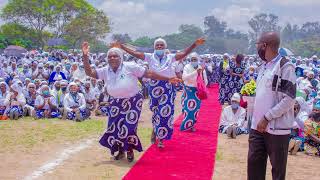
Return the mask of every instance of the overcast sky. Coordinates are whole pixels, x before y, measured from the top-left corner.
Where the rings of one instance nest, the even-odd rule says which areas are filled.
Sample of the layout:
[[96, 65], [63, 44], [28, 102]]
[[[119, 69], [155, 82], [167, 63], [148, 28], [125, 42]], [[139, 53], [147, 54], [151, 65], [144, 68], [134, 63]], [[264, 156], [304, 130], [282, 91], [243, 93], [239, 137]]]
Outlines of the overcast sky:
[[[203, 18], [208, 15], [214, 15], [220, 19], [226, 21], [229, 27], [245, 32], [249, 30], [248, 21], [249, 19], [260, 12], [273, 13], [280, 17], [280, 24], [284, 24], [288, 22], [298, 24], [308, 21], [320, 21], [320, 0], [222, 0], [137, 0], [89, 0], [95, 7], [104, 11], [109, 16], [112, 23], [112, 29], [113, 33], [127, 33], [134, 38], [145, 35], [152, 36], [157, 36], [177, 32], [178, 28], [180, 24], [195, 24], [203, 27]], [[0, 7], [4, 6], [7, 0], [0, 0]]]

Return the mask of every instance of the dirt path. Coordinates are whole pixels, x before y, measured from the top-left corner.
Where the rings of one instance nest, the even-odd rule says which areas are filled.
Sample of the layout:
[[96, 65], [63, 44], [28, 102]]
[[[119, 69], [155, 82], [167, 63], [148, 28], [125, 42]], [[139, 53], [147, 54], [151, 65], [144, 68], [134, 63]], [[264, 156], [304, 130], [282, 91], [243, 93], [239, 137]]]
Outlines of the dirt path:
[[[248, 151], [248, 136], [244, 135], [238, 136], [237, 139], [229, 139], [224, 135], [219, 134], [218, 145], [218, 151], [216, 157], [216, 161], [214, 175], [214, 180], [228, 180], [233, 179], [242, 180], [246, 180], [247, 155]], [[319, 180], [320, 174], [319, 166], [320, 158], [310, 157], [300, 152], [295, 156], [289, 156], [288, 160], [287, 169], [287, 180]], [[271, 168], [270, 163], [268, 163], [267, 178], [269, 180], [271, 180]]]

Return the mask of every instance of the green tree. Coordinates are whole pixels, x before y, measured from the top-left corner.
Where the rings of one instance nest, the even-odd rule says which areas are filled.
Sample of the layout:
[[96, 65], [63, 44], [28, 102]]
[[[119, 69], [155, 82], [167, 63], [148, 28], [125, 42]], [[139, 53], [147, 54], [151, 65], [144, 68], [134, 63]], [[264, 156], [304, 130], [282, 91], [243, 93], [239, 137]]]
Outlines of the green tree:
[[46, 30], [50, 29], [50, 32], [54, 32], [57, 36], [61, 36], [65, 31], [66, 24], [70, 23], [69, 22], [80, 14], [93, 12], [94, 8], [88, 3], [84, 0], [10, 0], [2, 10], [1, 17], [7, 22], [16, 23], [20, 24], [24, 26], [35, 30], [37, 36], [37, 40], [42, 47], [45, 45], [46, 38]]
[[112, 40], [114, 41], [118, 41], [122, 43], [128, 43], [132, 42], [132, 41], [131, 37], [127, 34], [113, 34], [112, 36]]
[[138, 38], [134, 41], [133, 41], [132, 45], [142, 47], [152, 47], [153, 45], [153, 39], [152, 39], [149, 37], [145, 36], [143, 37]]
[[278, 24], [279, 20], [279, 17], [273, 14], [270, 14], [262, 13], [257, 15], [256, 15], [248, 21], [248, 23], [251, 29], [251, 31], [249, 31], [249, 37], [250, 41], [249, 46], [250, 51], [253, 52], [255, 51], [255, 44], [258, 37], [261, 33], [271, 31], [275, 31], [280, 33], [281, 28]]
[[108, 17], [102, 11], [96, 10], [96, 11], [89, 13], [81, 14], [70, 22], [66, 27], [66, 33], [64, 37], [70, 42], [72, 48], [79, 47], [80, 45], [83, 41], [96, 42], [101, 39], [105, 38], [106, 35], [110, 30]]
[[224, 33], [227, 27], [227, 23], [223, 21], [219, 21], [215, 16], [207, 16], [206, 18], [205, 16], [204, 22], [205, 30], [205, 34], [209, 37], [220, 37], [224, 36]]

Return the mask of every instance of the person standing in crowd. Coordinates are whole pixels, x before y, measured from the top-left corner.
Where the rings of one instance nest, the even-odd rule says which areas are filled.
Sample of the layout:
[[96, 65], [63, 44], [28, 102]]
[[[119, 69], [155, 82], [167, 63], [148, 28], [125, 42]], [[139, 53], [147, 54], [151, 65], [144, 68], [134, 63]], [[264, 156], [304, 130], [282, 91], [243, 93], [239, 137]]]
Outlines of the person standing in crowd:
[[184, 86], [185, 96], [184, 100], [183, 105], [184, 118], [181, 124], [180, 129], [182, 131], [191, 130], [193, 133], [195, 130], [195, 124], [196, 124], [199, 111], [201, 103], [201, 101], [197, 96], [197, 76], [201, 73], [206, 85], [208, 84], [208, 80], [207, 77], [206, 72], [202, 66], [200, 66], [199, 61], [200, 58], [198, 54], [194, 52], [190, 54], [191, 62], [185, 66], [183, 71], [182, 78], [184, 82]]
[[[167, 81], [162, 81], [151, 79], [149, 82], [150, 110], [153, 112], [152, 120], [153, 126], [153, 130], [151, 138], [151, 142], [155, 143], [158, 138], [158, 148], [164, 148], [163, 140], [170, 140], [172, 136], [173, 132], [174, 110], [175, 90], [173, 85]], [[113, 42], [113, 46], [121, 48], [129, 54], [139, 59], [145, 60], [149, 64], [149, 69], [166, 77], [171, 78], [176, 77], [174, 65], [175, 61], [183, 60], [187, 55], [191, 53], [193, 49], [205, 43], [205, 38], [200, 38], [195, 41], [191, 46], [182, 51], [175, 54], [164, 54], [167, 48], [167, 44], [165, 40], [161, 38], [159, 38], [154, 41], [154, 53], [145, 53], [136, 51], [131, 49], [125, 45], [118, 42], [114, 43]]]
[[88, 54], [89, 54], [89, 44], [85, 41], [82, 46], [83, 56], [83, 62], [86, 74], [90, 77], [103, 80], [110, 96], [110, 106], [108, 109], [108, 117], [109, 117], [107, 129], [99, 141], [101, 145], [110, 149], [112, 155], [117, 152], [119, 153], [115, 156], [115, 160], [119, 160], [125, 157], [125, 152], [127, 152], [127, 158], [130, 163], [134, 160], [134, 155], [133, 148], [141, 153], [142, 149], [141, 143], [137, 134], [138, 121], [140, 117], [140, 114], [142, 109], [143, 97], [141, 93], [141, 89], [138, 84], [138, 79], [143, 77], [168, 81], [168, 82], [173, 83], [179, 82], [179, 79], [173, 77], [171, 78], [161, 76], [133, 62], [123, 62], [124, 58], [122, 50], [118, 48], [110, 48], [107, 55], [109, 65], [105, 67], [97, 69], [92, 69], [90, 66]]
[[236, 138], [236, 136], [247, 133], [247, 130], [245, 126], [244, 128], [245, 122], [246, 111], [244, 108], [240, 107], [240, 94], [236, 93], [232, 95], [231, 101], [231, 105], [228, 106], [224, 108], [221, 117], [219, 128], [219, 132], [225, 134], [230, 138]]
[[240, 91], [243, 85], [243, 80], [245, 67], [246, 65], [243, 59], [244, 59], [244, 56], [242, 54], [238, 54], [235, 58], [235, 61], [232, 61], [228, 64], [230, 64], [230, 71], [231, 75], [227, 85], [226, 85], [229, 89], [229, 93], [227, 96], [227, 101], [229, 102], [233, 94], [238, 93], [240, 93]]
[[223, 56], [223, 60], [220, 63], [220, 70], [219, 68], [220, 73], [219, 90], [219, 101], [221, 105], [224, 105], [224, 103], [228, 102], [229, 104], [228, 100], [230, 92], [230, 90], [228, 86], [229, 80], [231, 76], [230, 73], [230, 58], [228, 54], [224, 54]]
[[287, 59], [279, 55], [278, 51], [280, 44], [280, 36], [275, 32], [264, 32], [259, 38], [256, 44], [259, 57], [263, 60], [263, 64], [261, 65], [257, 80], [256, 94], [251, 129], [249, 136], [249, 144], [248, 159], [247, 174], [248, 180], [264, 180], [266, 175], [266, 168], [268, 155], [272, 166], [272, 176], [273, 180], [285, 180], [289, 140], [290, 134], [294, 119], [294, 108], [296, 93], [296, 81], [295, 66]]

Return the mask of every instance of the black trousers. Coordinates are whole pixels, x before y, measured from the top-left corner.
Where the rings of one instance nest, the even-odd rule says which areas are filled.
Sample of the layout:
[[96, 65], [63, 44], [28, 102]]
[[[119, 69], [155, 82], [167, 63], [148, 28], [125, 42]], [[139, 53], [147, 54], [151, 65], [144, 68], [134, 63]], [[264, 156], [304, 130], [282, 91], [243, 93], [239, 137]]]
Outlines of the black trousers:
[[265, 180], [266, 176], [266, 171], [268, 155], [270, 160], [272, 168], [272, 180], [285, 180], [286, 172], [287, 158], [288, 154], [289, 136], [291, 135], [274, 135], [267, 133], [261, 133], [253, 129], [249, 132], [249, 148], [247, 166], [247, 180]]

